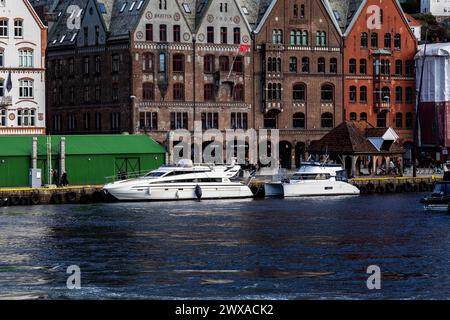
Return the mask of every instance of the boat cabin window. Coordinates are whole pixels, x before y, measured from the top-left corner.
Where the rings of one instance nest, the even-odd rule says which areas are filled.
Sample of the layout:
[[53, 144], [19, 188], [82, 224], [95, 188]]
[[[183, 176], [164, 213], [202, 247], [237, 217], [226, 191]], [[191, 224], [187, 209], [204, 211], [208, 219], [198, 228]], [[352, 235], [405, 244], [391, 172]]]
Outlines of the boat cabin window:
[[196, 179], [184, 179], [176, 180], [164, 181], [164, 183], [176, 184], [179, 183], [209, 183], [213, 182], [216, 183], [222, 182], [222, 178], [200, 178]]
[[348, 180], [346, 171], [344, 170], [340, 170], [342, 171], [337, 171], [336, 174], [336, 181], [346, 181]]
[[159, 177], [163, 176], [166, 172], [161, 172], [155, 171], [157, 172], [151, 172], [147, 173], [144, 177]]
[[203, 173], [208, 171], [171, 171], [173, 172], [169, 172], [165, 177], [180, 175], [190, 174], [197, 173]]
[[309, 174], [294, 174], [291, 179], [292, 180], [326, 180], [330, 179], [330, 174], [326, 173], [318, 173], [320, 174], [313, 173]]

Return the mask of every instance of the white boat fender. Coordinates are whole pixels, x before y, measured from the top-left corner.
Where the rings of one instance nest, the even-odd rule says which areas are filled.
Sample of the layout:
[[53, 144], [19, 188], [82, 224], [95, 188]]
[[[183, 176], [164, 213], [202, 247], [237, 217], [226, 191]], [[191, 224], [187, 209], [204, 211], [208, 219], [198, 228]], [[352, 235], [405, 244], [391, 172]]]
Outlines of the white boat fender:
[[200, 200], [202, 196], [202, 190], [200, 186], [198, 185], [196, 185], [195, 190], [195, 194], [198, 200]]

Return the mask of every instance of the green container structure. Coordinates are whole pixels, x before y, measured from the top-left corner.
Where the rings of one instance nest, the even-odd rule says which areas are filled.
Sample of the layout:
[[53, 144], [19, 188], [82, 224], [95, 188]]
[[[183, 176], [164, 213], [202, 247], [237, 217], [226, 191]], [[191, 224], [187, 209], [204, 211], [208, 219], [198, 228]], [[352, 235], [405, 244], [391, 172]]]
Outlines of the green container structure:
[[[60, 152], [61, 138], [65, 137], [65, 168], [70, 185], [79, 185], [102, 184], [122, 178], [136, 176], [159, 167], [165, 163], [165, 148], [146, 135], [68, 135], [66, 136], [38, 136], [37, 151], [37, 167], [42, 170], [42, 178], [43, 184], [48, 184], [49, 146], [51, 144], [51, 167], [61, 173], [59, 166], [61, 157]], [[0, 187], [25, 187], [29, 185], [29, 171], [32, 161], [32, 136], [0, 136]]]

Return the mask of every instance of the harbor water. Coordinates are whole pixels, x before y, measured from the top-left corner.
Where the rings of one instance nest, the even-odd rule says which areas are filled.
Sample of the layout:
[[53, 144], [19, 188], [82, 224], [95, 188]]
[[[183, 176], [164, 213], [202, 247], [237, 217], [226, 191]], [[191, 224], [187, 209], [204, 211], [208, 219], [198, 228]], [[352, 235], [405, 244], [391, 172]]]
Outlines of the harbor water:
[[[22, 206], [0, 208], [0, 298], [29, 299], [295, 299], [387, 299], [450, 298], [450, 216], [445, 212], [425, 212], [419, 202], [423, 194], [417, 193], [345, 197], [281, 199], [118, 203], [83, 205], [79, 204], [65, 205]], [[381, 270], [381, 290], [367, 289], [367, 267], [376, 264]], [[68, 277], [67, 266], [78, 265], [81, 271], [81, 289], [68, 290], [66, 283]]]

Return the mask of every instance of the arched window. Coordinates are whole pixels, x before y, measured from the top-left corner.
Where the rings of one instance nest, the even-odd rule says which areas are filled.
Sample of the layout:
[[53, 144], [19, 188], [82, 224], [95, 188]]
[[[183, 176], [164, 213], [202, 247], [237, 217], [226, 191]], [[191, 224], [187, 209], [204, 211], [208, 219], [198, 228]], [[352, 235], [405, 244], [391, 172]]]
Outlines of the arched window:
[[264, 128], [272, 129], [276, 129], [277, 127], [278, 111], [274, 110], [271, 110], [264, 114]]
[[244, 65], [243, 56], [237, 56], [235, 59], [233, 66], [233, 71], [238, 73], [242, 73], [244, 69]]
[[302, 45], [305, 46], [309, 45], [309, 40], [308, 31], [304, 30], [302, 33]]
[[388, 87], [383, 87], [382, 90], [382, 98], [383, 102], [389, 102], [391, 101], [390, 92], [390, 88]]
[[281, 29], [274, 29], [272, 32], [273, 39], [272, 39], [274, 44], [281, 44], [283, 43], [282, 39], [283, 35], [283, 33]]
[[244, 86], [241, 84], [237, 84], [234, 88], [233, 97], [235, 102], [236, 101], [244, 101]]
[[413, 99], [414, 95], [412, 87], [407, 87], [406, 90], [405, 101], [407, 104], [411, 104], [413, 103]]
[[357, 99], [356, 96], [357, 98], [357, 90], [356, 86], [350, 86], [349, 91], [349, 101], [352, 103], [356, 103]]
[[272, 100], [281, 100], [282, 96], [282, 87], [281, 83], [268, 83], [267, 92], [267, 98], [269, 101]]
[[401, 76], [402, 74], [403, 69], [403, 65], [402, 60], [396, 60], [395, 63], [395, 75]]
[[310, 68], [309, 65], [310, 65], [309, 62], [309, 58], [307, 57], [303, 57], [302, 60], [302, 67], [301, 72], [304, 73], [309, 73]]
[[306, 88], [305, 84], [302, 83], [298, 83], [293, 85], [293, 100], [296, 101], [302, 102], [306, 101]]
[[378, 34], [376, 32], [372, 32], [374, 33], [371, 33], [371, 47], [374, 48], [378, 48]]
[[395, 127], [398, 128], [402, 128], [403, 124], [403, 117], [402, 113], [398, 112], [397, 114], [396, 112], [395, 119]]
[[349, 60], [349, 73], [352, 74], [356, 74], [356, 59], [353, 58]]
[[185, 58], [183, 54], [175, 54], [173, 57], [173, 72], [184, 72]]
[[397, 86], [395, 89], [395, 102], [398, 103], [402, 103], [403, 101], [403, 88], [401, 86]]
[[321, 33], [321, 46], [326, 46], [327, 44], [326, 33], [327, 32], [323, 31]]
[[272, 59], [274, 58], [269, 57], [267, 61], [267, 71], [269, 72], [273, 72], [272, 63]]
[[321, 101], [324, 102], [333, 102], [334, 100], [334, 89], [332, 85], [328, 84], [324, 84], [321, 88]]
[[394, 36], [394, 48], [397, 49], [401, 49], [401, 35], [398, 33], [397, 32]]
[[367, 73], [367, 60], [365, 59], [360, 59], [360, 74], [362, 75], [366, 75]]
[[298, 18], [298, 6], [299, 5], [295, 4], [293, 6], [293, 16], [294, 18]]
[[331, 58], [330, 61], [330, 73], [337, 73], [337, 59], [335, 58]]
[[333, 126], [333, 116], [332, 114], [327, 112], [328, 113], [323, 113], [321, 117], [321, 127], [324, 128], [332, 128]]
[[276, 61], [276, 72], [282, 72], [282, 69], [281, 58], [277, 58]]
[[325, 59], [326, 58], [321, 57], [319, 58], [318, 59], [318, 73], [325, 73], [326, 66]]
[[367, 103], [367, 87], [365, 86], [361, 86], [360, 89], [360, 103]]
[[366, 32], [362, 32], [361, 35], [361, 47], [363, 48], [367, 48], [368, 46], [368, 34]]
[[296, 34], [295, 30], [291, 30], [290, 33], [290, 43], [291, 45], [295, 45], [296, 43], [296, 37], [295, 32]]
[[143, 82], [142, 86], [143, 90], [143, 100], [149, 100], [153, 101], [154, 99], [154, 84], [150, 82]]
[[289, 72], [295, 72], [296, 74], [297, 70], [297, 58], [295, 57], [290, 57], [289, 60]]
[[361, 114], [360, 112], [360, 121], [367, 121], [367, 114], [366, 112], [362, 112]]
[[305, 128], [305, 117], [304, 113], [300, 112], [293, 114], [293, 128]]
[[387, 48], [391, 48], [391, 35], [390, 33], [386, 33], [384, 37], [384, 47]]
[[355, 112], [351, 112], [350, 115], [349, 120], [352, 121], [356, 121], [357, 119], [357, 114]]
[[406, 113], [405, 118], [405, 127], [408, 129], [412, 129], [413, 123], [413, 114], [411, 112], [407, 112], [409, 113]]
[[385, 128], [386, 126], [386, 113], [387, 112], [383, 111], [377, 114], [377, 127], [380, 128]]

